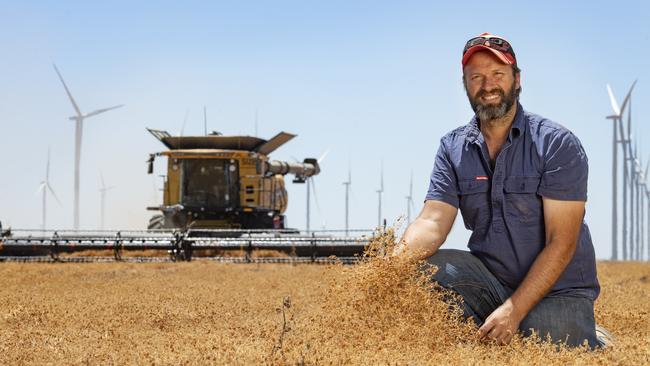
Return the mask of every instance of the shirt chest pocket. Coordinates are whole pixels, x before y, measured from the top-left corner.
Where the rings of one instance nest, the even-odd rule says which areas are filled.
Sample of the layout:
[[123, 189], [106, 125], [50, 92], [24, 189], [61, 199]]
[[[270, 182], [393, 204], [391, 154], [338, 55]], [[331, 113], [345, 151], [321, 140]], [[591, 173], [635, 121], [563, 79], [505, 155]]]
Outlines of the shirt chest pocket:
[[536, 193], [540, 183], [540, 177], [519, 177], [516, 176], [507, 178], [504, 182], [504, 205], [506, 216], [517, 219], [521, 222], [530, 223], [538, 222], [543, 219], [541, 197]]
[[459, 180], [459, 206], [464, 222], [465, 226], [468, 230], [472, 230], [489, 227], [490, 219], [490, 182], [487, 180], [478, 180], [473, 179], [469, 180]]

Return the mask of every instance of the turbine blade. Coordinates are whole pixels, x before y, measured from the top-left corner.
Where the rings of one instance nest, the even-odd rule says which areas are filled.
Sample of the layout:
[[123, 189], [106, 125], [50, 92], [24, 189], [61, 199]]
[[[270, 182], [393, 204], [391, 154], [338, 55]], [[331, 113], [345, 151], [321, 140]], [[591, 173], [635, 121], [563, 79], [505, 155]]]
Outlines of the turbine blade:
[[61, 207], [63, 205], [57, 196], [54, 191], [49, 184], [46, 184], [47, 188], [58, 203]]
[[45, 188], [46, 184], [45, 182], [41, 182], [38, 187], [35, 193], [33, 194], [35, 195], [41, 193], [44, 188]]
[[82, 113], [76, 102], [70, 92], [63, 78], [56, 65], [57, 64], [53, 64], [55, 70], [60, 80], [61, 81], [68, 96], [72, 105], [76, 112], [78, 117], [82, 117]]
[[320, 156], [322, 157], [319, 157], [317, 161], [318, 161], [319, 164], [322, 163], [322, 162], [329, 153], [330, 152], [330, 148], [329, 148]]
[[630, 98], [632, 92], [638, 80], [635, 80], [629, 90], [625, 98], [622, 103], [619, 115], [621, 117], [625, 110], [625, 108]]
[[118, 105], [110, 107], [97, 110], [94, 111], [87, 114], [82, 117], [85, 118], [86, 118], [94, 116], [111, 110], [119, 108], [125, 105], [122, 104], [120, 105]]
[[611, 106], [613, 111], [616, 116], [620, 116], [621, 112], [615, 98], [612, 90], [609, 84], [607, 84], [607, 90], [609, 95]]

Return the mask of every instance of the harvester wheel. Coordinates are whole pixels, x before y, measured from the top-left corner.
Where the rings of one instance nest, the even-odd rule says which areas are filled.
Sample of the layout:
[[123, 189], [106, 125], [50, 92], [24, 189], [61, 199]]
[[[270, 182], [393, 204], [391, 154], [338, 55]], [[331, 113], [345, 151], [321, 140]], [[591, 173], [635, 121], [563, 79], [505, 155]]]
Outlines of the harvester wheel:
[[162, 215], [154, 215], [150, 220], [148, 225], [148, 229], [150, 230], [163, 229], [164, 227], [164, 216]]

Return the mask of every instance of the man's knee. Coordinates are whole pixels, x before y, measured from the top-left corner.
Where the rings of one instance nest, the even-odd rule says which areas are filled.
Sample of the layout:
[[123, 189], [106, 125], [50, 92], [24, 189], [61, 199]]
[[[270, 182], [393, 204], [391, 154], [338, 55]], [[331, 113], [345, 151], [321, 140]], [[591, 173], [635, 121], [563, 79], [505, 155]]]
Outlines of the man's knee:
[[439, 283], [444, 286], [455, 283], [470, 275], [469, 266], [479, 260], [469, 252], [455, 249], [440, 249], [426, 261], [437, 268], [432, 278]]
[[547, 297], [540, 302], [528, 315], [522, 322], [519, 328], [524, 336], [530, 336], [533, 332], [539, 336], [543, 341], [549, 338], [554, 343], [562, 342], [569, 346], [581, 346], [586, 339], [590, 347], [595, 347], [598, 343], [595, 332], [595, 323], [593, 313], [593, 302], [584, 298], [560, 297]]
[[466, 318], [470, 317], [474, 319], [477, 324], [481, 324], [492, 311], [502, 303], [505, 298], [502, 294], [504, 289], [478, 258], [469, 252], [460, 250], [447, 249], [440, 250], [428, 258], [428, 263], [437, 267], [437, 271], [432, 277], [439, 285], [454, 292], [464, 300], [459, 303], [454, 297], [449, 299], [461, 307]]

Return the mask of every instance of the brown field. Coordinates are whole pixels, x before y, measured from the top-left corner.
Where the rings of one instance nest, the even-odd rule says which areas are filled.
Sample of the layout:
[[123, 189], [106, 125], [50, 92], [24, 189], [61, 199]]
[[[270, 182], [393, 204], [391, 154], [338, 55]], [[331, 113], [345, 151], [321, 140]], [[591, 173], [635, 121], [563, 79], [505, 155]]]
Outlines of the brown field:
[[401, 266], [389, 261], [374, 259], [357, 266], [337, 266], [270, 264], [224, 264], [202, 261], [181, 263], [0, 263], [0, 364], [263, 364], [527, 364], [556, 365], [574, 364], [603, 365], [617, 364], [650, 365], [650, 263], [599, 263], [599, 275], [603, 290], [597, 302], [597, 320], [616, 336], [615, 347], [594, 351], [555, 349], [552, 345], [519, 339], [507, 346], [482, 343], [474, 338], [475, 328], [457, 320], [440, 299], [440, 294], [431, 291], [410, 266]]

